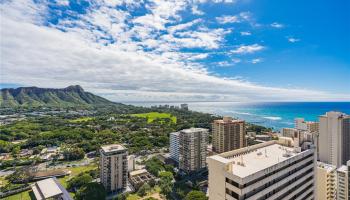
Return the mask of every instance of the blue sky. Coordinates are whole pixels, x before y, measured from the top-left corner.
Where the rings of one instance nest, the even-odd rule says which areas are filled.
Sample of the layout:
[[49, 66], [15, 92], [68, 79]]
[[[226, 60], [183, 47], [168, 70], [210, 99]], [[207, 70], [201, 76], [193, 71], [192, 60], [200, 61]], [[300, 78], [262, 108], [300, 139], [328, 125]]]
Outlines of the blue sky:
[[295, 0], [291, 1], [265, 0], [192, 0], [161, 1], [155, 0], [138, 1], [124, 0], [69, 1], [19, 0], [15, 1], [3, 0], [1, 4], [1, 79], [2, 87], [28, 86], [51, 87], [63, 87], [74, 84], [80, 84], [87, 90], [101, 95], [115, 101], [310, 101], [339, 101], [350, 100], [350, 24], [349, 1], [309, 1]]

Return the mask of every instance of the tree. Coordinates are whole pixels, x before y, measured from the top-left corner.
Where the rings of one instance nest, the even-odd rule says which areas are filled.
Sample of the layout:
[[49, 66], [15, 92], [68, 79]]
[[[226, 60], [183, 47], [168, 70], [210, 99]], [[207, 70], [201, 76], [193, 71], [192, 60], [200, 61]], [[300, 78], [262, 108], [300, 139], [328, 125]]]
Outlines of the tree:
[[83, 149], [82, 148], [72, 147], [67, 147], [69, 148], [64, 148], [63, 153], [64, 159], [67, 160], [76, 160], [83, 159], [85, 155], [85, 153]]
[[29, 172], [29, 168], [27, 167], [25, 167], [21, 169], [18, 169], [13, 173], [12, 174], [7, 176], [6, 178], [9, 182], [14, 183], [27, 183], [32, 180], [33, 177], [32, 176]]
[[186, 195], [185, 200], [207, 200], [206, 194], [204, 192], [200, 191], [198, 191], [194, 190], [190, 192]]
[[147, 171], [148, 171], [152, 174], [156, 176], [158, 176], [160, 171], [163, 171], [164, 169], [162, 162], [157, 158], [156, 157], [152, 157], [152, 158], [146, 161], [146, 167]]
[[147, 183], [145, 183], [139, 188], [137, 194], [138, 192], [138, 195], [142, 197], [146, 195], [148, 191], [152, 190], [151, 189], [150, 185]]
[[127, 198], [129, 195], [129, 193], [127, 192], [125, 193], [118, 194], [115, 200], [127, 200]]
[[19, 152], [20, 152], [20, 147], [18, 146], [16, 146], [12, 149], [11, 154], [14, 159], [13, 166], [14, 168], [16, 165], [17, 160]]
[[86, 173], [82, 173], [68, 181], [67, 188], [67, 189], [71, 190], [76, 189], [78, 189], [88, 183], [92, 182], [93, 178], [89, 175], [91, 174]]
[[167, 171], [164, 171], [159, 173], [160, 178], [159, 185], [161, 189], [161, 193], [167, 196], [171, 193], [173, 185], [173, 175], [172, 173]]
[[106, 198], [106, 192], [104, 187], [100, 184], [95, 182], [91, 182], [91, 183], [86, 184], [79, 189], [76, 194], [75, 197], [76, 200], [94, 200], [101, 199], [101, 200]]

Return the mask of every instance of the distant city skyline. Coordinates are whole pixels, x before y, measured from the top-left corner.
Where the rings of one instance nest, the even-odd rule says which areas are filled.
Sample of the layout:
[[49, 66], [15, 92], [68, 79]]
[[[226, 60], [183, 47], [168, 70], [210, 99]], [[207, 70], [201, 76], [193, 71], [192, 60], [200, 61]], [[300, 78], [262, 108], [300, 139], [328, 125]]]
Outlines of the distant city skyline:
[[350, 96], [350, 56], [350, 24], [348, 24], [350, 3], [346, 1], [291, 1], [215, 0], [188, 1], [184, 0], [166, 1], [150, 0], [142, 1], [83, 0], [77, 1], [59, 0], [55, 1], [5, 0], [0, 3], [1, 17], [0, 63], [1, 73], [0, 82], [1, 88], [25, 86], [52, 87], [58, 88], [78, 84], [85, 89], [114, 101], [124, 102], [133, 101], [237, 101], [241, 102], [258, 101], [350, 101]]

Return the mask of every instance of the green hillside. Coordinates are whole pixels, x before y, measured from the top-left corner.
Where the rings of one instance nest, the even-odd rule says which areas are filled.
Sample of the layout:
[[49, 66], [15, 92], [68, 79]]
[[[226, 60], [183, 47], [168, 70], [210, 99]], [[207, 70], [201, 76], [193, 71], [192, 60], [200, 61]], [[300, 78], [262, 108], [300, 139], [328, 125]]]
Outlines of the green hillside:
[[31, 108], [36, 107], [57, 107], [61, 108], [72, 107], [82, 107], [86, 108], [91, 107], [96, 107], [112, 105], [116, 105], [116, 104], [104, 98], [100, 97], [88, 92], [85, 92], [81, 86], [78, 85], [74, 86], [70, 86], [65, 88], [59, 89], [47, 88], [29, 87], [9, 88], [1, 89], [0, 100], [0, 108], [16, 108], [27, 107]]

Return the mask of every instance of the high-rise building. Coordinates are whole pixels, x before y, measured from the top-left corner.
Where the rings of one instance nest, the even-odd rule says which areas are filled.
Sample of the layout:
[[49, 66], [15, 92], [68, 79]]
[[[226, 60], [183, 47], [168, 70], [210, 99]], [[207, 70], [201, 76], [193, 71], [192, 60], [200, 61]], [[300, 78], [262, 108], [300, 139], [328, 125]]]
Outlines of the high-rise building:
[[295, 121], [295, 129], [301, 130], [308, 131], [311, 133], [318, 132], [319, 128], [319, 124], [318, 122], [306, 121], [305, 122], [304, 118], [296, 118]]
[[177, 162], [178, 164], [179, 162], [179, 142], [180, 132], [172, 132], [174, 133], [170, 133], [170, 145], [169, 149], [170, 153], [170, 158]]
[[320, 116], [319, 120], [320, 120], [319, 134], [318, 139], [318, 144], [319, 160], [322, 162], [334, 165], [338, 167], [346, 164], [346, 161], [350, 160], [350, 116], [343, 113], [337, 112], [328, 112], [324, 115]]
[[184, 171], [188, 173], [196, 171], [206, 167], [206, 153], [208, 142], [208, 129], [198, 128], [191, 128], [189, 129], [185, 129], [180, 131], [179, 138], [179, 168]]
[[314, 199], [314, 189], [316, 158], [313, 146], [308, 149], [295, 148], [290, 146], [286, 146], [278, 141], [271, 141], [235, 150], [212, 156], [207, 158], [209, 173], [208, 185], [209, 187], [209, 200], [241, 200], [245, 199], [249, 200], [266, 199]]
[[212, 125], [212, 145], [213, 151], [217, 153], [221, 153], [237, 149], [244, 147], [246, 143], [245, 140], [246, 140], [245, 135], [245, 121], [241, 120], [234, 120], [230, 117], [225, 117], [221, 120], [214, 120], [213, 124]]
[[350, 200], [350, 159], [347, 163], [347, 165], [343, 165], [337, 169], [337, 181], [338, 179], [337, 186], [337, 200]]
[[102, 146], [100, 150], [100, 178], [101, 182], [105, 188], [109, 192], [116, 192], [125, 189], [127, 185], [128, 171], [128, 162], [127, 157], [128, 153], [126, 148], [121, 145], [117, 144]]
[[188, 104], [181, 104], [180, 107], [181, 109], [188, 110]]
[[315, 199], [320, 200], [334, 200], [336, 197], [337, 189], [336, 184], [337, 186], [337, 170], [335, 166], [333, 165], [328, 164], [320, 162], [317, 162], [315, 189], [316, 187], [315, 194]]

